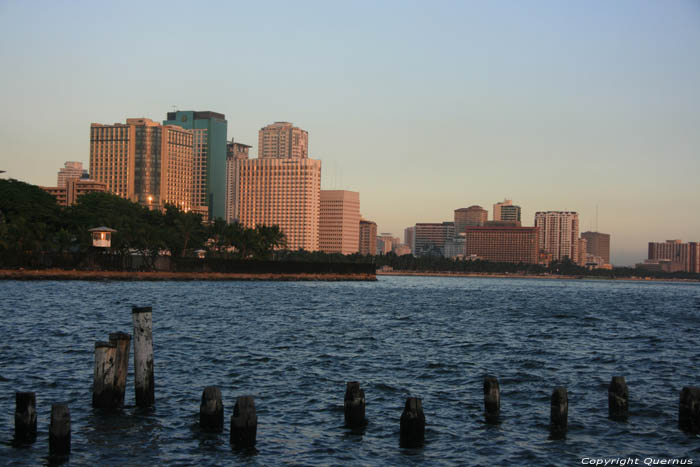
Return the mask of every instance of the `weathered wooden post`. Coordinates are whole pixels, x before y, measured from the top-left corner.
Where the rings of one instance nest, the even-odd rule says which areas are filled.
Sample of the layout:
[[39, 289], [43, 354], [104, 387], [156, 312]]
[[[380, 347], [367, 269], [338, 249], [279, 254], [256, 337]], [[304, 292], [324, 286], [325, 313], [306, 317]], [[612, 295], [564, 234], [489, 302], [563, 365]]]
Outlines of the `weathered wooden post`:
[[95, 408], [113, 408], [114, 398], [115, 366], [116, 360], [117, 348], [115, 344], [108, 342], [96, 342], [94, 353], [95, 357], [92, 405]]
[[154, 376], [153, 353], [152, 330], [152, 307], [133, 307], [132, 314], [134, 329], [134, 367], [135, 393], [136, 405], [142, 407], [147, 407], [154, 404]]
[[71, 448], [71, 425], [70, 412], [68, 406], [64, 404], [53, 404], [51, 408], [51, 415], [49, 433], [49, 452], [51, 457], [64, 457], [69, 455]]
[[611, 381], [608, 391], [609, 418], [613, 420], [624, 421], [628, 419], [629, 401], [629, 391], [624, 376], [614, 376]]
[[347, 382], [344, 400], [344, 406], [345, 426], [351, 428], [360, 428], [366, 424], [365, 413], [365, 396], [364, 392], [360, 387], [360, 382]]
[[554, 389], [551, 398], [550, 433], [552, 439], [563, 439], [566, 435], [568, 420], [568, 395], [566, 387], [558, 387]]
[[500, 414], [500, 390], [499, 383], [496, 377], [486, 376], [483, 383], [485, 412], [486, 422], [493, 423], [497, 422]]
[[680, 393], [679, 414], [679, 426], [681, 430], [692, 433], [700, 433], [700, 387], [684, 387]]
[[109, 333], [109, 341], [117, 346], [116, 357], [114, 383], [114, 396], [113, 407], [122, 407], [124, 403], [130, 351], [131, 335], [121, 332]]
[[15, 436], [14, 441], [17, 443], [31, 443], [35, 441], [37, 432], [36, 399], [35, 392], [16, 392], [15, 425]]
[[219, 433], [223, 431], [224, 415], [221, 392], [219, 388], [214, 386], [209, 386], [204, 389], [201, 400], [200, 409], [200, 427], [203, 431], [210, 432]]
[[412, 448], [422, 446], [424, 442], [425, 424], [425, 418], [422, 407], [422, 402], [420, 398], [413, 397], [409, 397], [405, 403], [405, 407], [400, 420], [400, 447]]
[[237, 449], [254, 447], [256, 443], [257, 427], [257, 418], [254, 401], [252, 396], [242, 396], [237, 399], [231, 419], [230, 428], [230, 443]]

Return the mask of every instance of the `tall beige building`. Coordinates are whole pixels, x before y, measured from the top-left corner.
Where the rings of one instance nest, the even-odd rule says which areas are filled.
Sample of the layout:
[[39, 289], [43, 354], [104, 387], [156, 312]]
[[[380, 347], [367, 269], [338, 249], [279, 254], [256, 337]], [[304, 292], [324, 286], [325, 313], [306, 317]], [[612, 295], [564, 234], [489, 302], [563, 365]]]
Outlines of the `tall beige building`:
[[377, 251], [377, 227], [376, 223], [365, 219], [361, 219], [359, 225], [359, 253], [362, 255], [376, 255]]
[[359, 192], [340, 190], [320, 190], [319, 250], [328, 253], [335, 253], [348, 254], [357, 253], [359, 249], [360, 229], [360, 199]]
[[500, 202], [493, 205], [493, 221], [521, 221], [521, 210], [520, 206], [513, 205], [512, 200], [506, 199], [502, 202]]
[[163, 209], [168, 203], [186, 211], [192, 209], [193, 165], [193, 132], [177, 126], [164, 126], [145, 118], [127, 119], [126, 124], [103, 125], [91, 123], [90, 159], [90, 170], [92, 179], [107, 184], [107, 191], [153, 209]]
[[539, 227], [539, 240], [538, 242], [540, 251], [552, 255], [552, 260], [561, 260], [567, 257], [574, 262], [579, 262], [579, 221], [577, 212], [561, 211], [548, 211], [546, 212], [537, 212], [535, 216], [535, 227]]
[[253, 228], [257, 225], [278, 225], [286, 237], [288, 250], [303, 249], [309, 251], [317, 251], [319, 246], [320, 187], [321, 181], [321, 161], [306, 158], [302, 159], [277, 159], [273, 158], [259, 159], [238, 160], [238, 183], [235, 194], [235, 217], [242, 225]]
[[587, 240], [587, 253], [602, 258], [606, 264], [610, 264], [610, 234], [589, 231], [581, 233], [581, 237]]
[[231, 223], [237, 219], [236, 208], [236, 195], [238, 191], [238, 185], [240, 180], [239, 171], [239, 161], [249, 159], [249, 150], [251, 146], [232, 141], [227, 144], [227, 159], [226, 168], [227, 172], [226, 195], [226, 219], [227, 223]]
[[260, 129], [259, 134], [258, 155], [259, 159], [276, 158], [304, 159], [308, 157], [308, 132], [299, 128], [288, 122], [276, 122]]
[[488, 219], [488, 211], [482, 208], [481, 206], [474, 205], [467, 208], [462, 208], [454, 210], [454, 227], [455, 235], [465, 232], [465, 228], [468, 226], [483, 226]]
[[62, 188], [66, 188], [66, 184], [67, 180], [76, 179], [80, 179], [86, 171], [83, 168], [82, 162], [70, 161], [66, 161], [63, 168], [59, 169], [57, 176], [57, 187]]

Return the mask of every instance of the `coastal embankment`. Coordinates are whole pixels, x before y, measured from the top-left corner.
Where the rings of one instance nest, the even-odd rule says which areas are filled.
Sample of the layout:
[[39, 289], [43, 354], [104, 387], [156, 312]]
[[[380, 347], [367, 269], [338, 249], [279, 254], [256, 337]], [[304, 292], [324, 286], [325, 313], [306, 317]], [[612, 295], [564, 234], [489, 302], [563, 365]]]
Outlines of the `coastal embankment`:
[[401, 270], [387, 271], [377, 270], [377, 276], [400, 276], [423, 277], [467, 277], [490, 278], [531, 279], [570, 280], [616, 280], [629, 281], [680, 282], [699, 283], [700, 280], [692, 279], [670, 278], [641, 277], [635, 276], [626, 277], [610, 276], [565, 275], [553, 274], [528, 274], [506, 273], [480, 273], [458, 272], [445, 271], [441, 272], [433, 271], [405, 271]]
[[355, 272], [351, 273], [258, 273], [224, 272], [174, 272], [158, 271], [146, 272], [91, 270], [34, 269], [0, 269], [0, 280], [22, 280], [26, 281], [41, 280], [64, 280], [99, 281], [109, 280], [116, 281], [376, 281], [376, 275], [370, 272], [362, 273]]

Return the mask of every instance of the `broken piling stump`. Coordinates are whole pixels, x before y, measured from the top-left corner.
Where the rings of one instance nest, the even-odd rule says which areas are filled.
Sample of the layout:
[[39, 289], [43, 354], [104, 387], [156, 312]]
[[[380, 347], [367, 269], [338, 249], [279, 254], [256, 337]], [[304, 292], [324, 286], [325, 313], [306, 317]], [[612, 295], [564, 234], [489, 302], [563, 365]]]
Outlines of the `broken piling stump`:
[[51, 457], [64, 457], [69, 455], [71, 450], [71, 425], [70, 412], [68, 406], [64, 404], [53, 404], [51, 408], [51, 415], [49, 433], [49, 452]]
[[14, 442], [19, 444], [26, 443], [31, 443], [36, 440], [37, 430], [36, 401], [36, 396], [35, 392], [16, 392], [15, 425], [15, 433]]
[[230, 428], [230, 442], [232, 446], [238, 449], [249, 448], [254, 447], [256, 443], [257, 425], [257, 418], [253, 396], [242, 396], [237, 399], [231, 419]]
[[365, 393], [360, 387], [360, 382], [347, 382], [344, 400], [344, 406], [345, 426], [349, 428], [359, 428], [366, 425], [365, 412]]
[[405, 407], [400, 420], [400, 447], [413, 448], [422, 446], [424, 442], [425, 428], [425, 418], [422, 407], [422, 402], [420, 398], [413, 397], [409, 397], [405, 403]]
[[154, 375], [153, 352], [152, 329], [152, 307], [133, 307], [132, 314], [134, 329], [133, 341], [134, 343], [134, 367], [135, 393], [136, 405], [142, 407], [148, 407], [154, 404]]
[[550, 429], [550, 434], [552, 439], [562, 439], [566, 436], [568, 421], [568, 395], [566, 387], [556, 387], [553, 392], [551, 398]]
[[209, 386], [204, 389], [201, 400], [200, 409], [200, 427], [203, 431], [208, 432], [219, 433], [223, 431], [224, 415], [221, 392], [219, 388], [215, 386]]
[[629, 405], [629, 391], [624, 376], [614, 376], [611, 381], [608, 390], [609, 418], [613, 420], [624, 421], [628, 419]]
[[116, 345], [116, 355], [114, 381], [114, 389], [113, 394], [114, 398], [112, 406], [116, 408], [123, 407], [124, 402], [129, 361], [131, 337], [128, 333], [118, 332], [109, 334], [109, 341]]
[[700, 387], [684, 387], [680, 393], [679, 414], [679, 426], [681, 430], [695, 434], [700, 433]]
[[485, 417], [487, 422], [492, 423], [497, 422], [500, 414], [500, 390], [499, 383], [496, 377], [486, 376], [483, 383], [484, 395]]
[[94, 375], [92, 405], [94, 408], [113, 409], [114, 399], [115, 366], [117, 355], [117, 348], [114, 343], [106, 342], [96, 342], [94, 352]]

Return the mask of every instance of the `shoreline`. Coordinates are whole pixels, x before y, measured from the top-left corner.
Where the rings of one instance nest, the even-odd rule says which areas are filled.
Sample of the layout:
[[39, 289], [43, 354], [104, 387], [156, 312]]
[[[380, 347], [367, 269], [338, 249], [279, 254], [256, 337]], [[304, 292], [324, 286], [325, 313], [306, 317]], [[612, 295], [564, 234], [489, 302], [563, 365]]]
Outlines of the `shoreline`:
[[460, 277], [483, 278], [529, 279], [552, 280], [598, 280], [621, 281], [654, 282], [663, 282], [700, 283], [700, 280], [690, 279], [664, 278], [642, 277], [612, 277], [590, 276], [546, 275], [529, 274], [481, 273], [455, 272], [405, 271], [379, 271], [375, 275], [380, 276], [439, 277]]
[[160, 271], [146, 272], [62, 270], [58, 269], [34, 270], [21, 269], [17, 270], [0, 269], [0, 280], [15, 280], [32, 281], [36, 280], [91, 281], [377, 281], [376, 274], [362, 274], [358, 273], [344, 274], [326, 273], [322, 274], [304, 273], [226, 273], [204, 272], [164, 272]]

